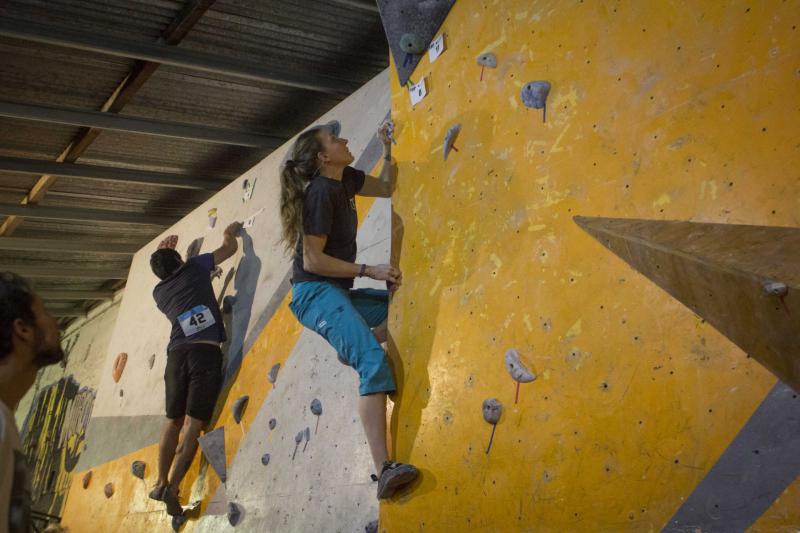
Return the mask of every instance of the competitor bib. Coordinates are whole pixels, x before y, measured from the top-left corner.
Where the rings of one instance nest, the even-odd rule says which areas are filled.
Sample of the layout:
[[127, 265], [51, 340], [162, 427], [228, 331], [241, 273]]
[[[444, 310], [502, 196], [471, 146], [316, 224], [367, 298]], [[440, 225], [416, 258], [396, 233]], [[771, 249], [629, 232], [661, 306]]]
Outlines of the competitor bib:
[[184, 313], [178, 316], [178, 320], [185, 336], [189, 337], [202, 331], [215, 324], [215, 320], [209, 308], [204, 305], [199, 305]]

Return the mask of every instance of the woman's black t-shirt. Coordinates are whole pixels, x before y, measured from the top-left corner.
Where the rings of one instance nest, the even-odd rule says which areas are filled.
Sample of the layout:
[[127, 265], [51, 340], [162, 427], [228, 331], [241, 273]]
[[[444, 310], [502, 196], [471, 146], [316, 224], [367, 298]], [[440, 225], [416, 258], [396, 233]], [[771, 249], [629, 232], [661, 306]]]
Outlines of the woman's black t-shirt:
[[[341, 182], [322, 176], [314, 177], [305, 192], [303, 211], [303, 235], [327, 235], [328, 239], [323, 251], [327, 255], [349, 262], [355, 262], [357, 251], [356, 239], [358, 220], [354, 196], [362, 189], [365, 179], [365, 172], [346, 166]], [[329, 281], [347, 289], [353, 287], [353, 278], [337, 278], [321, 276], [305, 271], [303, 267], [303, 245], [301, 236], [296, 246], [294, 257], [292, 283], [307, 281]]]

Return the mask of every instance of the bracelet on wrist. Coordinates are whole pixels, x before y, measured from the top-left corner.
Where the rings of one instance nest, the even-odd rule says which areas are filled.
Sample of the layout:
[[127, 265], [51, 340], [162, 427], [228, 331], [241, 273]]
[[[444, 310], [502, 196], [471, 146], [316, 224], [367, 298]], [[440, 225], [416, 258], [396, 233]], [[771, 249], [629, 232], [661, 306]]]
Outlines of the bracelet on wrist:
[[360, 268], [359, 274], [358, 277], [363, 277], [365, 274], [366, 268], [366, 264], [362, 264]]

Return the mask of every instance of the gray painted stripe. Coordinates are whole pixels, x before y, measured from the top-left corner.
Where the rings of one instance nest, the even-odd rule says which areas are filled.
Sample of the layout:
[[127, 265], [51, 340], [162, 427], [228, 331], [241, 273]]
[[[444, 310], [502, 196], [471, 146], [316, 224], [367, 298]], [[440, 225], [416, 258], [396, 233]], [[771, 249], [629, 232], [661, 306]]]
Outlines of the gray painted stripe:
[[165, 419], [164, 415], [144, 415], [142, 416], [123, 416], [95, 417], [91, 418], [87, 427], [85, 440], [87, 447], [82, 452], [74, 473], [86, 470], [159, 442], [161, 429]]
[[667, 524], [662, 531], [670, 533], [692, 533], [696, 531], [728, 533], [744, 532], [767, 510], [774, 501], [800, 474], [800, 398], [790, 387], [778, 382], [773, 388], [713, 467]]

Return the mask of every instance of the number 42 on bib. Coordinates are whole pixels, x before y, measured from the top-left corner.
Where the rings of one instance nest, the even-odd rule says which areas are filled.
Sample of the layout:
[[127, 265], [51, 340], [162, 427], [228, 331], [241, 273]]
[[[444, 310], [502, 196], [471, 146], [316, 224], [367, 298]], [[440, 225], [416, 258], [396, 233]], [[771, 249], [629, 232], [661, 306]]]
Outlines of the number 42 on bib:
[[209, 308], [204, 305], [199, 305], [185, 312], [178, 316], [178, 320], [185, 336], [189, 337], [202, 331], [215, 324], [215, 320]]

